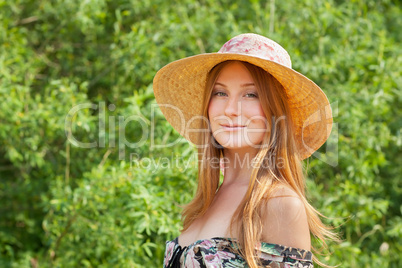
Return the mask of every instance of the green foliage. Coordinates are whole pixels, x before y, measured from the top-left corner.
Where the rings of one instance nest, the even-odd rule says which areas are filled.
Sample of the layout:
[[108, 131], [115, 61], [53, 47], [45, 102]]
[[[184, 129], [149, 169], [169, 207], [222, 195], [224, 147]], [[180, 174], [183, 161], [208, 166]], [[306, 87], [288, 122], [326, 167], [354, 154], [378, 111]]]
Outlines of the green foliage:
[[178, 223], [179, 213], [176, 197], [172, 194], [177, 187], [185, 187], [184, 182], [186, 178], [195, 175], [188, 172], [181, 173], [177, 170], [164, 174], [159, 171], [155, 172], [140, 165], [130, 165], [122, 161], [118, 167], [96, 167], [91, 172], [85, 173], [80, 183], [74, 190], [63, 188], [64, 182], [62, 178], [57, 178], [53, 186], [52, 199], [47, 201], [50, 205], [50, 211], [44, 219], [43, 226], [46, 233], [46, 240], [51, 250], [51, 265], [74, 267], [82, 266], [87, 267], [109, 267], [116, 266], [127, 267], [140, 266], [144, 264], [156, 265], [155, 261], [163, 258], [164, 248], [159, 245], [164, 245], [166, 237], [171, 237], [180, 227]]
[[[401, 38], [402, 14], [400, 2], [391, 0], [317, 1], [235, 1], [187, 0], [179, 2], [154, 0], [25, 1], [0, 1], [0, 208], [0, 267], [161, 267], [165, 241], [176, 237], [180, 228], [180, 206], [190, 201], [196, 184], [195, 150], [171, 128], [155, 105], [152, 89], [152, 79], [157, 70], [173, 60], [200, 53], [217, 51], [226, 40], [239, 33], [254, 32], [270, 37], [284, 46], [290, 53], [294, 68], [313, 80], [325, 90], [334, 110], [334, 127], [331, 139], [308, 162], [308, 195], [313, 205], [329, 218], [327, 222], [339, 227], [343, 240], [340, 244], [330, 243], [331, 255], [321, 258], [325, 263], [345, 267], [401, 267], [402, 208], [400, 202], [402, 194], [401, 178], [402, 144]], [[163, 148], [151, 146], [178, 142], [173, 146]], [[78, 146], [71, 138], [88, 146]]]

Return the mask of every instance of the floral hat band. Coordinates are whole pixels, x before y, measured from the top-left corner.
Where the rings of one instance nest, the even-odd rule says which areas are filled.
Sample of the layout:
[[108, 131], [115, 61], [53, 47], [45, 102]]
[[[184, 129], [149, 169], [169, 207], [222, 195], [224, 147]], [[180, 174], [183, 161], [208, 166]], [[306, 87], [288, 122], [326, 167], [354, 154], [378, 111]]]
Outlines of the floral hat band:
[[255, 34], [241, 34], [231, 39], [224, 44], [218, 52], [219, 53], [230, 53], [247, 55], [257, 57], [265, 60], [269, 60], [278, 63], [287, 67], [288, 68], [292, 68], [291, 60], [289, 55], [285, 49], [277, 43], [265, 37]]

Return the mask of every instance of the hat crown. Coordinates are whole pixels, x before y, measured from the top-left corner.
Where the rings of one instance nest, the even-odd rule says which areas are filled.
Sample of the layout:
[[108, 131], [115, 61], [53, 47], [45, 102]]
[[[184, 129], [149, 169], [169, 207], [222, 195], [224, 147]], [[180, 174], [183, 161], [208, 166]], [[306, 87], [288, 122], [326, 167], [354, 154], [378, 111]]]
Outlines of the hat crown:
[[291, 68], [291, 62], [290, 57], [286, 50], [281, 46], [277, 43], [270, 39], [260, 35], [256, 34], [246, 33], [248, 34], [242, 34], [234, 37], [225, 43], [217, 53], [228, 53], [248, 55], [275, 62], [284, 66]]

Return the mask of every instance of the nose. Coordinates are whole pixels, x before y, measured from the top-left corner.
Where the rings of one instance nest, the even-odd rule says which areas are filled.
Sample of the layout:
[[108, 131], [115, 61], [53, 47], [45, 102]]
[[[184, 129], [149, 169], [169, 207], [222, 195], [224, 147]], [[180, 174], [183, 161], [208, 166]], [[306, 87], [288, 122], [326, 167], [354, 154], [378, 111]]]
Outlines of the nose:
[[234, 97], [232, 97], [227, 100], [225, 108], [225, 115], [228, 116], [239, 116], [241, 112], [241, 104], [239, 100], [238, 102], [238, 99]]

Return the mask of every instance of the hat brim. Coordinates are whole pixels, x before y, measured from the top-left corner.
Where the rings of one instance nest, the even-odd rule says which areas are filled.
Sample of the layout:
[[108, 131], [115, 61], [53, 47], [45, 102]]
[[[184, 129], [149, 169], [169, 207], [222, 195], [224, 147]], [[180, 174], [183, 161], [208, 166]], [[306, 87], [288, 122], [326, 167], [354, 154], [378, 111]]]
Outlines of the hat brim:
[[332, 128], [332, 113], [330, 104], [324, 92], [312, 81], [297, 71], [272, 61], [248, 55], [225, 53], [204, 53], [172, 62], [160, 69], [154, 77], [153, 85], [155, 98], [168, 122], [184, 137], [191, 142], [198, 145], [198, 136], [194, 129], [196, 125], [193, 120], [201, 115], [203, 98], [208, 72], [219, 63], [230, 60], [235, 60], [247, 62], [262, 68], [273, 76], [281, 83], [285, 90], [295, 127], [295, 140], [302, 160], [307, 158], [326, 142]]

